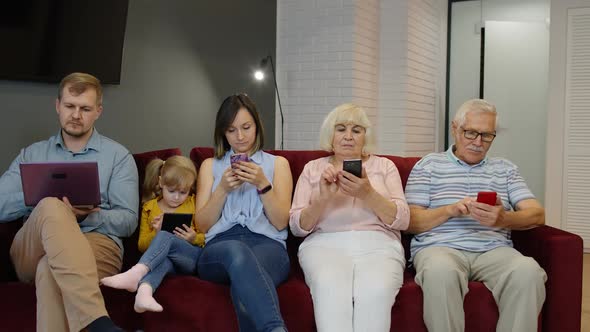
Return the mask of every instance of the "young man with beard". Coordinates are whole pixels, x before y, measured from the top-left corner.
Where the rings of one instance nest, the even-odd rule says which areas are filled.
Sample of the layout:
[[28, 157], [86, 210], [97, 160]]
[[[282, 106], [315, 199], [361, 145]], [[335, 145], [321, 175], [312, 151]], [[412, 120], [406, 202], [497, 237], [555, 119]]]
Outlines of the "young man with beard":
[[[12, 220], [25, 217], [24, 225], [17, 233], [11, 246], [10, 253], [18, 278], [24, 282], [35, 282], [37, 299], [37, 331], [122, 331], [109, 319], [99, 287], [99, 279], [119, 272], [122, 264], [122, 242], [120, 238], [130, 236], [137, 226], [138, 190], [138, 173], [133, 157], [123, 146], [99, 134], [94, 125], [102, 112], [102, 88], [98, 79], [91, 75], [82, 73], [72, 73], [64, 78], [60, 85], [55, 106], [61, 128], [58, 133], [47, 140], [35, 143], [23, 149], [0, 179], [0, 220]], [[43, 199], [32, 209], [25, 206], [19, 164], [26, 162], [42, 162], [47, 161], [92, 161], [98, 163], [101, 204], [92, 208], [73, 207], [67, 197]]]

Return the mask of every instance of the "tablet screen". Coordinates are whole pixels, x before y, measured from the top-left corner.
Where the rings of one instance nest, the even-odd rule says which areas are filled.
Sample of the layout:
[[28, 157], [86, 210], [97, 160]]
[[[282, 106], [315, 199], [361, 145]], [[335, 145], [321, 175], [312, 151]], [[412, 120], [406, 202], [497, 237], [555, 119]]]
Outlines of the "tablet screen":
[[183, 229], [182, 225], [184, 224], [190, 227], [191, 225], [193, 214], [177, 213], [164, 213], [161, 229], [162, 230], [172, 233], [176, 227]]

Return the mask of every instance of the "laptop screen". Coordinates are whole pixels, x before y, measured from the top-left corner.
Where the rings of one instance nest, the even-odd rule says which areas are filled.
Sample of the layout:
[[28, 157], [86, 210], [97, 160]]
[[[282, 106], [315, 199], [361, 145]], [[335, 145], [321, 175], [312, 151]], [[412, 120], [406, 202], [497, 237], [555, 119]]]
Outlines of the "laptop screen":
[[98, 168], [97, 162], [37, 162], [33, 163], [20, 163], [21, 178], [24, 196], [25, 206], [34, 206], [42, 199], [46, 197], [55, 197], [61, 199], [66, 196], [73, 206], [86, 207], [92, 207], [100, 205], [100, 186]]

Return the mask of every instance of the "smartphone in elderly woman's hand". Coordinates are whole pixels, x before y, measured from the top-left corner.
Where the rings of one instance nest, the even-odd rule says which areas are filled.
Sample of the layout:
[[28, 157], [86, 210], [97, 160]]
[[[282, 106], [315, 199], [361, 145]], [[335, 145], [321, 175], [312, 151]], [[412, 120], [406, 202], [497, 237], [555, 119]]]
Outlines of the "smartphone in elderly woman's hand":
[[362, 177], [362, 160], [360, 159], [353, 159], [351, 160], [344, 160], [343, 163], [343, 170], [352, 174], [360, 178]]

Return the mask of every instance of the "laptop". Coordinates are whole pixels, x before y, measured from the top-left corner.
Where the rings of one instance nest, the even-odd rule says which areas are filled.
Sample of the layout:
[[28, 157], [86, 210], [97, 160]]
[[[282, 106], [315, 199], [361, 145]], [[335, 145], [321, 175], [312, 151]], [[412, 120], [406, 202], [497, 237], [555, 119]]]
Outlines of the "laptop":
[[42, 199], [46, 197], [54, 197], [62, 199], [65, 195], [73, 206], [80, 207], [92, 207], [100, 205], [100, 186], [98, 168], [97, 162], [36, 162], [32, 163], [20, 163], [20, 168], [22, 185], [24, 196], [24, 201], [26, 206], [34, 206]]

